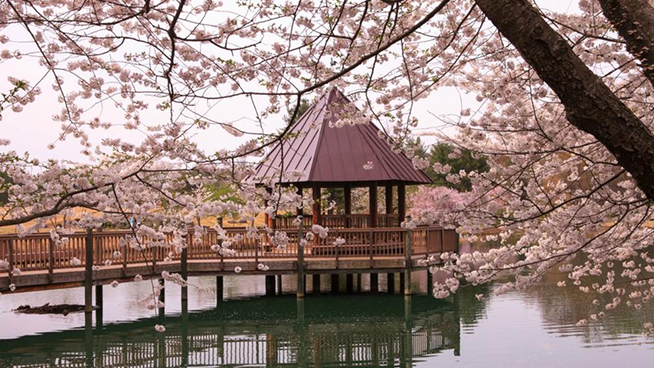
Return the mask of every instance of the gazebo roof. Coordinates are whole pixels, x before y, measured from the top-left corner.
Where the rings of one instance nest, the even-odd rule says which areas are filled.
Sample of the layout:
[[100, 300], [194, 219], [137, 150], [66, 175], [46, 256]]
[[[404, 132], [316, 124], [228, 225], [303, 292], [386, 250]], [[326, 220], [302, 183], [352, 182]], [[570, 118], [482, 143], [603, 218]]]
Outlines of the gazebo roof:
[[[312, 105], [287, 134], [256, 167], [253, 177], [257, 183], [266, 182], [267, 178], [278, 176], [281, 170], [286, 174], [281, 183], [305, 186], [311, 183], [362, 183], [378, 181], [385, 182], [402, 182], [410, 184], [432, 183], [431, 179], [421, 170], [416, 169], [409, 158], [402, 153], [394, 152], [392, 148], [386, 141], [386, 135], [372, 123], [351, 125], [347, 124], [341, 127], [333, 126], [339, 119], [357, 113], [357, 109], [351, 101], [338, 90], [334, 88]], [[369, 168], [368, 162], [372, 162], [372, 169]]]

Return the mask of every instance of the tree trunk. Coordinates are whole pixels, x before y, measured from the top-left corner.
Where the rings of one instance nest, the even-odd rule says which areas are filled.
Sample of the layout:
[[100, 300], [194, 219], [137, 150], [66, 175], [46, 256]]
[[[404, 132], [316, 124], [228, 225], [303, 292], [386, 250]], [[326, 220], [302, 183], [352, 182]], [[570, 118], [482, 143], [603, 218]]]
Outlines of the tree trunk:
[[654, 85], [654, 9], [647, 0], [599, 0], [604, 15], [616, 29], [622, 38], [624, 38], [627, 44], [627, 50], [633, 55], [639, 59], [644, 73], [652, 85]]
[[505, 38], [509, 40], [522, 56], [557, 95], [564, 105], [568, 121], [576, 127], [592, 135], [606, 147], [616, 158], [619, 164], [629, 172], [649, 199], [654, 199], [654, 135], [635, 115], [579, 58], [565, 40], [551, 28], [527, 0], [475, 0], [479, 7]]

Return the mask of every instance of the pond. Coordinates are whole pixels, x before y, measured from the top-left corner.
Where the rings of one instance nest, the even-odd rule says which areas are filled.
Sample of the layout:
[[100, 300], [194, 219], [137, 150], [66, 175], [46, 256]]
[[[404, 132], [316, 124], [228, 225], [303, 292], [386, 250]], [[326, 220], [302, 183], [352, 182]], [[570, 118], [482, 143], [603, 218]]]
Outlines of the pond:
[[[373, 366], [430, 367], [434, 366], [493, 367], [614, 366], [618, 364], [630, 364], [635, 367], [649, 365], [654, 354], [654, 342], [641, 334], [642, 323], [654, 316], [653, 308], [637, 313], [623, 309], [587, 326], [576, 327], [575, 322], [593, 312], [588, 295], [555, 286], [562, 276], [553, 274], [530, 290], [493, 296], [492, 291], [499, 284], [463, 288], [457, 297], [439, 301], [425, 295], [416, 295], [406, 299], [403, 295], [385, 293], [383, 286], [378, 295], [369, 293], [308, 295], [304, 301], [297, 302], [294, 294], [264, 298], [264, 279], [256, 276], [225, 278], [225, 300], [217, 307], [212, 288], [215, 281], [212, 277], [192, 278], [187, 311], [182, 309], [179, 286], [166, 286], [166, 314], [160, 318], [137, 301], [151, 288], [149, 281], [119, 285], [116, 289], [105, 285], [102, 322], [85, 329], [85, 313], [72, 313], [68, 315], [18, 315], [10, 310], [21, 304], [40, 305], [46, 303], [83, 303], [83, 288], [0, 295], [0, 367], [150, 367], [275, 366], [326, 367]], [[425, 272], [414, 274], [414, 284], [425, 291]], [[284, 290], [292, 292], [294, 285], [290, 276], [284, 280]], [[153, 329], [154, 324], [164, 324], [167, 330], [161, 334]], [[481, 293], [485, 295], [480, 302], [474, 296]]]

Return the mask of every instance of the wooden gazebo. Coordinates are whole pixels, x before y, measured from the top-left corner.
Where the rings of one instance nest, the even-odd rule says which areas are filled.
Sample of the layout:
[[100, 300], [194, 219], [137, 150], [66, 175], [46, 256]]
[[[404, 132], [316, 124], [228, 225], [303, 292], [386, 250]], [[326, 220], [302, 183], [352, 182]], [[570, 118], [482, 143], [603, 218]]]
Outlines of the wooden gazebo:
[[[256, 182], [262, 184], [272, 181], [285, 185], [294, 185], [301, 191], [308, 188], [312, 189], [314, 201], [311, 217], [306, 219], [305, 225], [320, 224], [334, 229], [345, 228], [358, 228], [399, 227], [406, 214], [406, 185], [432, 183], [431, 179], [422, 171], [415, 168], [411, 160], [401, 152], [395, 151], [387, 141], [387, 136], [372, 123], [349, 124], [350, 119], [358, 113], [354, 104], [338, 90], [333, 88], [308, 109], [288, 133], [257, 166], [253, 176]], [[344, 188], [344, 215], [322, 214], [320, 196], [321, 188]], [[351, 191], [352, 187], [369, 187], [369, 212], [365, 214], [352, 214]], [[385, 214], [378, 214], [378, 186], [385, 186]], [[272, 228], [291, 228], [289, 219], [278, 217], [271, 222]], [[397, 212], [395, 212], [393, 190], [397, 186]]]

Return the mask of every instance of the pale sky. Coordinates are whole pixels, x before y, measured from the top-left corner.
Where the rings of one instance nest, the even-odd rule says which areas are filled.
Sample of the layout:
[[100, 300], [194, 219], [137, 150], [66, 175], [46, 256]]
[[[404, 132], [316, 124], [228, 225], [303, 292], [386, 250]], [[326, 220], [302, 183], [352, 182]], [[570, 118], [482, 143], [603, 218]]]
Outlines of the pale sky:
[[[62, 105], [56, 101], [58, 96], [52, 89], [53, 78], [50, 74], [42, 84], [43, 94], [38, 97], [36, 103], [27, 106], [23, 112], [15, 113], [9, 109], [5, 110], [0, 125], [2, 129], [1, 137], [12, 141], [7, 147], [0, 147], [1, 151], [15, 150], [20, 153], [29, 151], [31, 156], [41, 159], [66, 159], [76, 161], [87, 161], [80, 153], [81, 147], [77, 141], [70, 136], [66, 142], [57, 142], [55, 150], [48, 150], [47, 145], [56, 141], [61, 129], [61, 123], [52, 121], [52, 115], [61, 111]], [[414, 107], [414, 114], [419, 120], [419, 127], [415, 132], [427, 132], [432, 128], [441, 124], [432, 114], [445, 118], [456, 119], [462, 108], [479, 106], [473, 95], [467, 95], [450, 86], [434, 92], [425, 99], [418, 101]], [[0, 91], [4, 92], [10, 90], [9, 77], [33, 81], [38, 80], [42, 75], [35, 75], [35, 71], [43, 71], [38, 66], [35, 59], [25, 57], [20, 60], [0, 61]], [[220, 127], [213, 127], [208, 130], [199, 132], [193, 139], [206, 151], [235, 148], [245, 140], [232, 137]], [[235, 121], [254, 115], [251, 104], [244, 99], [229, 99], [211, 109], [211, 118], [223, 122]], [[143, 138], [145, 134], [134, 131], [127, 131], [121, 127], [114, 127], [107, 131], [103, 129], [93, 130], [87, 129], [93, 143], [99, 143], [100, 139], [107, 137], [119, 137], [136, 142]], [[539, 4], [546, 9], [560, 11], [576, 11], [577, 7], [576, 0], [540, 0]], [[123, 119], [122, 114], [106, 103], [102, 110], [101, 119], [118, 123]], [[142, 114], [143, 122], [155, 122], [159, 119], [167, 119], [168, 115], [153, 108], [156, 102], [151, 104], [147, 112]], [[284, 114], [266, 119], [267, 132], [274, 131], [282, 125], [282, 118]], [[253, 131], [259, 131], [258, 125], [247, 121], [238, 122], [238, 127]], [[2, 31], [15, 41], [18, 33]], [[434, 140], [426, 137], [427, 143]]]

